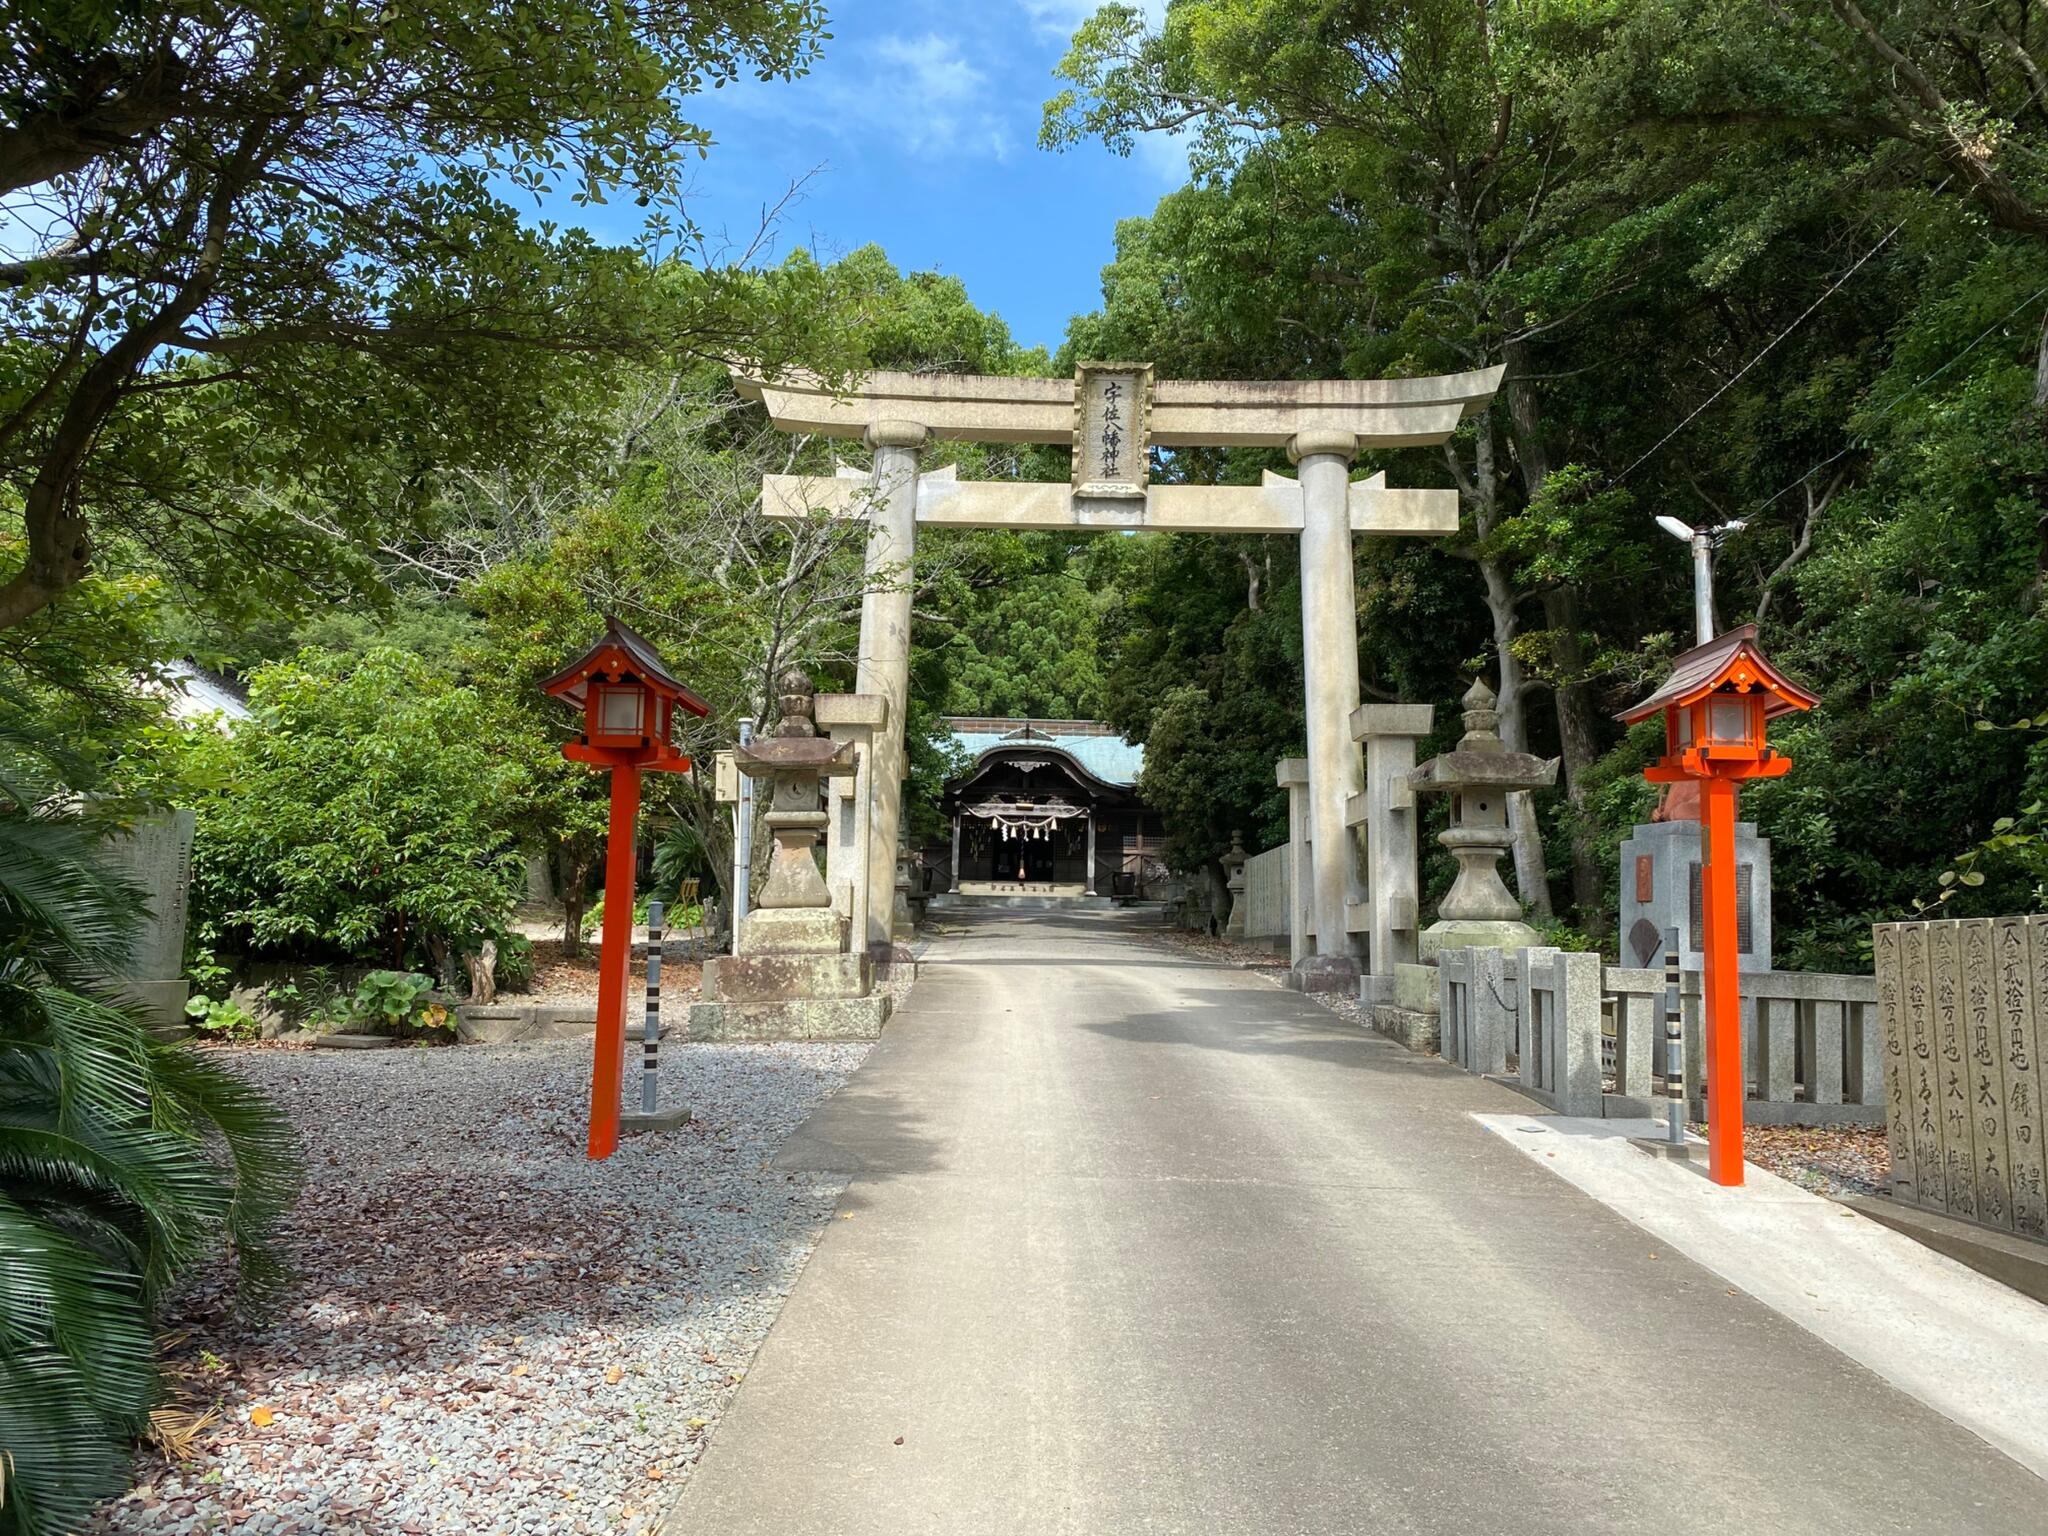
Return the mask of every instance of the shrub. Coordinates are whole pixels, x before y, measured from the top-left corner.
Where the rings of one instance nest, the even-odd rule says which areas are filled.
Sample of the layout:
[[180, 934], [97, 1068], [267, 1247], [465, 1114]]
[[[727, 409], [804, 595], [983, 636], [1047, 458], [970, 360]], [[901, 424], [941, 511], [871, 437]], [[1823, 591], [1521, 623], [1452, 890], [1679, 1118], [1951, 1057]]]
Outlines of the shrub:
[[142, 908], [141, 893], [113, 879], [95, 863], [95, 832], [77, 817], [35, 814], [47, 795], [10, 765], [0, 769], [0, 1470], [0, 1531], [45, 1536], [77, 1528], [96, 1501], [126, 1486], [131, 1446], [158, 1396], [152, 1309], [170, 1283], [208, 1252], [226, 1247], [239, 1262], [244, 1302], [259, 1301], [280, 1278], [276, 1225], [295, 1195], [302, 1164], [290, 1125], [265, 1097], [205, 1055], [152, 1039], [140, 1015], [107, 990]]
[[384, 648], [357, 657], [304, 652], [297, 662], [261, 668], [251, 679], [252, 718], [211, 746], [222, 788], [201, 801], [194, 859], [194, 901], [212, 932], [263, 952], [335, 951], [385, 959], [397, 969], [428, 958], [438, 943], [457, 953], [504, 926], [523, 887], [523, 868], [507, 824], [521, 769], [496, 750], [477, 698], [406, 653]]
[[221, 1039], [247, 1041], [261, 1038], [261, 1024], [257, 1018], [231, 997], [217, 1000], [198, 994], [188, 1000], [184, 1011], [196, 1030]]
[[453, 1017], [447, 1008], [431, 1000], [433, 978], [416, 973], [381, 970], [365, 974], [349, 1001], [347, 1018], [351, 1027], [368, 1032], [402, 1036], [418, 1031], [436, 1031], [452, 1027]]

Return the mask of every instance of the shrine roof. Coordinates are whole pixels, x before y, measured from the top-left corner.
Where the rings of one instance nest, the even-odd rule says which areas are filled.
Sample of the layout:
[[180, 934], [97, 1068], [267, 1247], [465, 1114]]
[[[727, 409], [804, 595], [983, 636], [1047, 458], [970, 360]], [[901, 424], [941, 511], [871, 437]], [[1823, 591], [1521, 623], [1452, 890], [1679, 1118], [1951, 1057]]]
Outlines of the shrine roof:
[[1047, 748], [1069, 756], [1094, 778], [1125, 789], [1134, 786], [1143, 765], [1143, 746], [1128, 742], [1102, 722], [1070, 720], [1035, 720], [980, 717], [946, 717], [945, 721], [955, 741], [978, 761], [997, 749]]
[[587, 652], [554, 676], [541, 682], [540, 690], [582, 709], [591, 674], [633, 675], [656, 692], [699, 716], [708, 715], [711, 705], [669, 673], [651, 644], [614, 615], [606, 615], [606, 631]]
[[1765, 718], [1814, 707], [1819, 698], [1797, 685], [1770, 663], [1757, 644], [1757, 625], [1745, 623], [1675, 658], [1671, 674], [1650, 696], [1618, 713], [1616, 718], [1630, 725], [1661, 713], [1667, 706], [1687, 706], [1730, 680], [1744, 689], [1760, 685], [1766, 694]]

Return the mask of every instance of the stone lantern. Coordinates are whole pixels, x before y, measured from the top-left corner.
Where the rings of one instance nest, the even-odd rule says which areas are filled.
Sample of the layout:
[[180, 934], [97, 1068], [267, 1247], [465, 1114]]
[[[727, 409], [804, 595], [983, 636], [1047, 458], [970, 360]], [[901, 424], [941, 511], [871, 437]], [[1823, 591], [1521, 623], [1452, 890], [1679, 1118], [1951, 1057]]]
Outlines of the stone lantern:
[[1419, 765], [1408, 777], [1416, 793], [1449, 793], [1453, 823], [1437, 839], [1458, 861], [1459, 869], [1452, 886], [1438, 906], [1438, 920], [1420, 935], [1420, 953], [1427, 962], [1446, 947], [1518, 948], [1540, 942], [1540, 936], [1522, 918], [1521, 904], [1503, 883], [1497, 864], [1511, 844], [1507, 795], [1552, 786], [1556, 780], [1559, 762], [1509, 750], [1499, 737], [1495, 693], [1477, 679], [1462, 699], [1465, 733], [1454, 749]]
[[856, 772], [856, 747], [817, 735], [811, 681], [801, 670], [790, 670], [779, 679], [781, 720], [772, 735], [758, 736], [733, 753], [738, 772], [769, 784], [769, 809], [764, 819], [774, 842], [767, 877], [737, 937], [736, 954], [706, 963], [703, 1000], [690, 1010], [692, 1039], [871, 1037], [878, 1033], [887, 1012], [888, 997], [872, 995], [872, 974], [865, 950], [848, 951], [845, 918], [835, 909], [813, 852], [830, 819], [821, 804], [820, 779]]
[[1375, 1027], [1415, 1049], [1436, 1050], [1439, 1043], [1439, 1003], [1435, 957], [1446, 948], [1518, 949], [1540, 943], [1540, 935], [1522, 919], [1521, 905], [1499, 877], [1498, 860], [1511, 844], [1507, 794], [1554, 785], [1559, 762], [1509, 750], [1499, 737], [1495, 693], [1478, 679], [1462, 698], [1465, 733], [1454, 748], [1412, 769], [1406, 780], [1416, 794], [1446, 793], [1451, 796], [1451, 824], [1438, 838], [1459, 862], [1456, 878], [1438, 908], [1438, 919], [1418, 937], [1421, 962], [1394, 965], [1394, 1003], [1374, 1008]]
[[1249, 857], [1243, 847], [1243, 831], [1233, 831], [1231, 847], [1222, 857], [1221, 862], [1226, 874], [1226, 886], [1230, 900], [1230, 909], [1223, 937], [1243, 942], [1247, 933], [1247, 916], [1245, 867]]

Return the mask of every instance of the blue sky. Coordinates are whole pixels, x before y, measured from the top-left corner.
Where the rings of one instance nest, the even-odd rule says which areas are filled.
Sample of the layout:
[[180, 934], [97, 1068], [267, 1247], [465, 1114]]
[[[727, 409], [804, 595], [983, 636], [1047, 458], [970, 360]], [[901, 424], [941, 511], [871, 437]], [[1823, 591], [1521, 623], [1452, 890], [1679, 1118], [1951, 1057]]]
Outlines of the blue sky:
[[[689, 210], [702, 228], [742, 249], [752, 241], [765, 211], [794, 181], [809, 178], [781, 217], [771, 255], [806, 245], [828, 260], [871, 242], [881, 245], [901, 270], [938, 270], [962, 279], [977, 306], [1000, 313], [1021, 343], [1058, 346], [1069, 317], [1098, 307], [1100, 269], [1112, 258], [1115, 221], [1149, 213], [1160, 196], [1185, 180], [1185, 155], [1178, 141], [1161, 137], [1122, 159], [1091, 143], [1053, 155], [1036, 147], [1042, 103], [1058, 89], [1051, 73], [1078, 22], [1093, 11], [1095, 0], [837, 0], [823, 57], [810, 74], [793, 82], [744, 81], [691, 100], [689, 113], [719, 140], [697, 172]], [[627, 240], [636, 232], [629, 200], [579, 212], [575, 219], [607, 239]]]

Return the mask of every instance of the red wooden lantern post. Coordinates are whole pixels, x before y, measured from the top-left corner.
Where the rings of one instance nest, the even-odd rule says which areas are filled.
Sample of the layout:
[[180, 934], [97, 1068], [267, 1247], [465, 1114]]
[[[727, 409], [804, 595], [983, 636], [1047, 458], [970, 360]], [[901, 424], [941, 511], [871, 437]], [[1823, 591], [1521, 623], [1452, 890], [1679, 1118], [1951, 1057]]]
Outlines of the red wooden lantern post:
[[1766, 743], [1766, 722], [1786, 712], [1810, 710], [1818, 700], [1779, 673], [1758, 649], [1755, 625], [1743, 625], [1678, 657], [1671, 675], [1653, 694], [1617, 717], [1630, 725], [1662, 713], [1666, 730], [1666, 754], [1644, 774], [1652, 783], [1698, 782], [1703, 840], [1701, 912], [1709, 1157], [1709, 1176], [1720, 1185], [1743, 1184], [1743, 1118], [1747, 1084], [1741, 1054], [1735, 851], [1736, 793], [1741, 781], [1785, 775], [1792, 763]]
[[710, 706], [672, 676], [648, 642], [615, 617], [607, 614], [605, 634], [590, 650], [540, 687], [583, 713], [583, 728], [576, 741], [563, 745], [565, 758], [610, 769], [611, 788], [588, 1152], [590, 1159], [609, 1158], [618, 1141], [625, 1033], [626, 984], [632, 941], [635, 873], [635, 829], [640, 802], [642, 771], [688, 771], [692, 761], [675, 749], [670, 737], [677, 708], [703, 718]]

